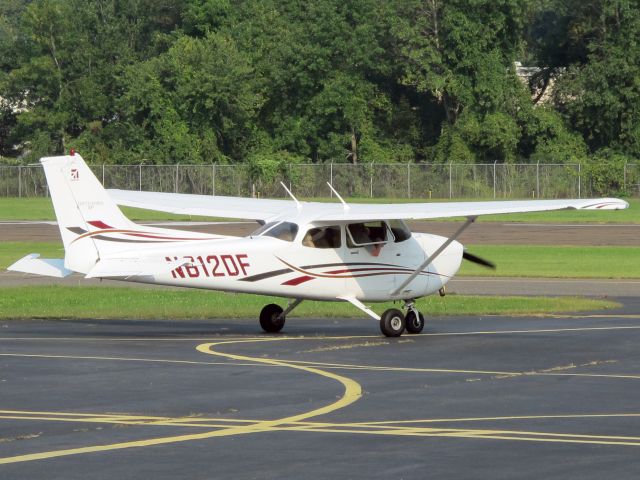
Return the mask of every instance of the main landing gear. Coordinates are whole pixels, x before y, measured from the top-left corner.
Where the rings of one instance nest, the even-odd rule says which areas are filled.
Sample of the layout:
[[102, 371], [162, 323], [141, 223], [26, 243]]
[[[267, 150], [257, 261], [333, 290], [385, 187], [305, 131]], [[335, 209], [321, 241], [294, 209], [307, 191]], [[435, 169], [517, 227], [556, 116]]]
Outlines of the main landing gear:
[[288, 305], [285, 311], [278, 304], [269, 304], [262, 308], [259, 319], [260, 324], [264, 331], [268, 333], [276, 333], [281, 331], [284, 326], [287, 315], [302, 302], [302, 299], [296, 299]]
[[259, 318], [260, 324], [264, 331], [270, 333], [278, 333], [284, 326], [285, 322], [285, 318], [282, 314], [283, 310], [278, 304], [267, 304], [262, 310]]
[[[385, 311], [380, 317], [370, 309], [354, 298], [344, 298], [369, 315], [379, 320], [381, 332], [388, 337], [400, 337], [405, 331], [411, 334], [418, 334], [422, 332], [425, 324], [425, 320], [423, 314], [418, 311], [413, 300], [406, 300], [404, 306], [407, 311], [406, 316], [401, 310], [393, 308]], [[286, 316], [302, 302], [302, 299], [295, 299], [284, 309], [276, 304], [268, 304], [262, 310], [259, 318], [261, 326], [266, 333], [276, 333], [281, 331], [285, 324]]]
[[424, 315], [417, 310], [413, 301], [409, 301], [405, 303], [405, 308], [408, 310], [405, 316], [399, 309], [389, 309], [384, 312], [380, 319], [380, 328], [382, 333], [388, 337], [399, 337], [405, 330], [411, 334], [419, 334], [423, 329], [425, 324]]

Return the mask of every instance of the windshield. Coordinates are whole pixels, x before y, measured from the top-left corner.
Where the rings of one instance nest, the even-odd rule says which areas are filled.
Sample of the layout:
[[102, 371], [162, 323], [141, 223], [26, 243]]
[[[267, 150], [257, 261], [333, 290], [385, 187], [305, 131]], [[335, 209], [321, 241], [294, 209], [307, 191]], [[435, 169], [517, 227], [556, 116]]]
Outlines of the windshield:
[[269, 228], [264, 230], [261, 234], [261, 236], [267, 236], [277, 238], [281, 240], [289, 241], [289, 242], [293, 241], [298, 231], [298, 225], [294, 223], [288, 222], [282, 222], [276, 224]]
[[403, 220], [396, 220], [398, 219], [389, 221], [389, 226], [395, 238], [395, 242], [398, 243], [406, 240], [411, 238], [411, 232], [409, 228]]
[[256, 230], [251, 233], [250, 236], [259, 236], [279, 223], [277, 222], [270, 222], [261, 226]]

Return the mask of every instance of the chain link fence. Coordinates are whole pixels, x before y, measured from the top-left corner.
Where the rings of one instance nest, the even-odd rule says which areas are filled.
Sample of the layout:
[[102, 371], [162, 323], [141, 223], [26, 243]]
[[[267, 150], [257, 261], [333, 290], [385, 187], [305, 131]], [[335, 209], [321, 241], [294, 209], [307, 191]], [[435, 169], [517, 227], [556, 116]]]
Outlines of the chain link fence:
[[[286, 197], [281, 181], [302, 198], [325, 198], [333, 195], [327, 185], [328, 182], [344, 197], [447, 199], [451, 198], [489, 198], [504, 199], [527, 198], [586, 198], [602, 194], [592, 191], [590, 177], [578, 164], [365, 164], [324, 163], [320, 164], [289, 164], [274, 178], [267, 180], [255, 177], [248, 165], [94, 165], [90, 167], [106, 188], [213, 195], [268, 197]], [[0, 197], [48, 197], [48, 189], [41, 165], [19, 166], [0, 166]], [[623, 192], [640, 198], [640, 164], [626, 164], [623, 171]]]

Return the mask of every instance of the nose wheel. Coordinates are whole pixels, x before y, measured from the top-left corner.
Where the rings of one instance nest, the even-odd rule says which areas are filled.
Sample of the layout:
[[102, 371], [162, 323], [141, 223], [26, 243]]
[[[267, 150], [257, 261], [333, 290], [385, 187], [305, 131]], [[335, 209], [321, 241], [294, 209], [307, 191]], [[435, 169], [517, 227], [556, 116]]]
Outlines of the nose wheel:
[[405, 328], [408, 333], [413, 334], [417, 334], [421, 333], [423, 329], [425, 324], [425, 320], [423, 314], [419, 312], [414, 309], [410, 309], [407, 313], [405, 320]]

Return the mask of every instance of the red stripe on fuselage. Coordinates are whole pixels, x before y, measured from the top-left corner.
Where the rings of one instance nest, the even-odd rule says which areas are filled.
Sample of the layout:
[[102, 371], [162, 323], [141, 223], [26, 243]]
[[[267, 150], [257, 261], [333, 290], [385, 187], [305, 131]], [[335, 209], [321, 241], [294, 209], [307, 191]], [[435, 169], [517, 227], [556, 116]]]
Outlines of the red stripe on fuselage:
[[297, 277], [295, 278], [282, 283], [282, 285], [295, 286], [300, 284], [315, 279], [312, 277], [308, 276], [304, 275], [306, 276]]
[[110, 226], [103, 222], [99, 220], [95, 220], [93, 221], [89, 221], [88, 223], [93, 226], [97, 228], [104, 229], [110, 229], [114, 228]]

